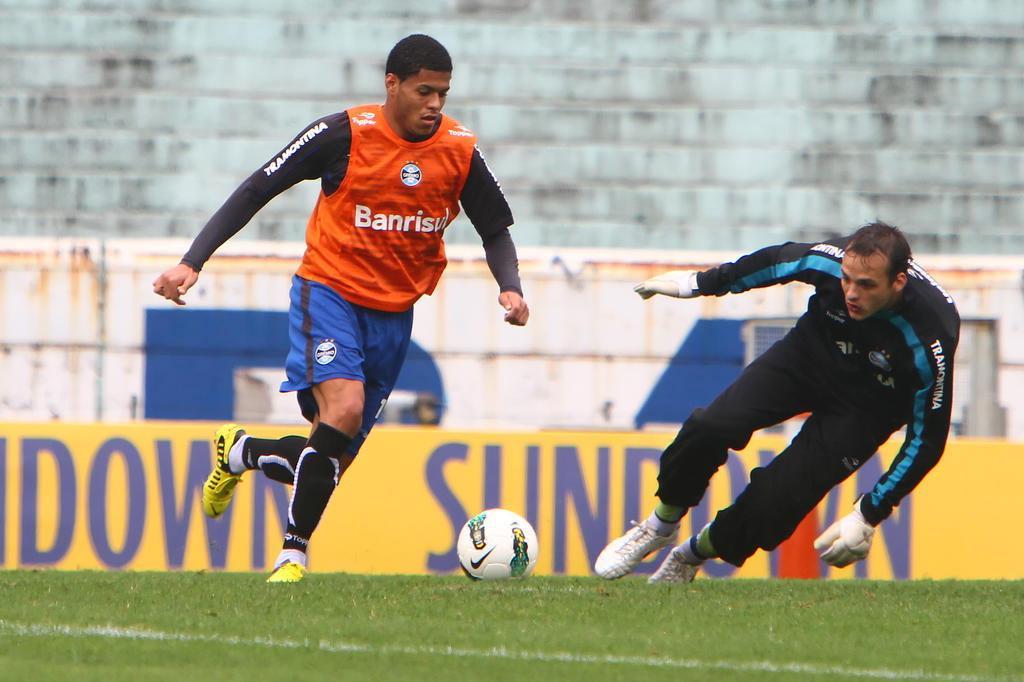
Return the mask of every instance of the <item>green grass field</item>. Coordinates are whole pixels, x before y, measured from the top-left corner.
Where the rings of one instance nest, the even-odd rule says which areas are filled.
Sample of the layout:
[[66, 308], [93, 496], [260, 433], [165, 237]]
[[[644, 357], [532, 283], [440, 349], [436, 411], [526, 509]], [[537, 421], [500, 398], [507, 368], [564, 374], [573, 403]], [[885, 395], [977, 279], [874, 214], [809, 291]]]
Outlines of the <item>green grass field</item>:
[[1001, 680], [1024, 679], [1024, 582], [912, 582], [700, 580], [687, 586], [650, 586], [636, 577], [609, 583], [593, 578], [535, 577], [519, 582], [473, 583], [461, 577], [314, 574], [296, 585], [266, 585], [262, 575], [244, 574], [0, 571], [0, 679], [63, 680], [262, 680], [266, 679], [425, 680], [669, 680], [692, 679], [737, 680]]

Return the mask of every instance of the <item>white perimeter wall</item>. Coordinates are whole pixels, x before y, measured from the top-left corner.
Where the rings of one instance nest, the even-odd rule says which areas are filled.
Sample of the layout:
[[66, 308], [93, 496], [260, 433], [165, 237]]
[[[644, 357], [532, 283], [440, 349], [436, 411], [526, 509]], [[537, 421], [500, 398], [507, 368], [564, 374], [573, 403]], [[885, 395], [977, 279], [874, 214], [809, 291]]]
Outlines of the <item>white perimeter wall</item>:
[[[684, 301], [657, 299], [644, 303], [630, 289], [635, 282], [665, 268], [709, 266], [741, 255], [733, 253], [520, 249], [520, 267], [532, 317], [526, 329], [506, 326], [480, 247], [450, 247], [450, 265], [435, 294], [417, 304], [413, 339], [433, 355], [442, 373], [448, 403], [444, 426], [463, 428], [633, 428], [633, 418], [697, 319], [720, 317], [735, 319], [794, 317], [803, 311], [810, 289], [802, 285], [769, 288], [742, 295]], [[0, 420], [127, 421], [144, 415], [144, 309], [173, 306], [151, 294], [151, 280], [176, 262], [189, 243], [177, 240], [118, 241], [42, 239], [7, 239], [0, 243]], [[919, 260], [957, 300], [963, 319], [998, 319], [999, 350], [998, 403], [1006, 409], [1007, 436], [1024, 439], [1024, 372], [1022, 258], [917, 256]], [[190, 308], [287, 310], [290, 279], [303, 249], [301, 243], [245, 242], [223, 246], [187, 297]], [[269, 421], [296, 421], [292, 398], [279, 398], [268, 387]], [[281, 369], [255, 367], [252, 376], [272, 388], [282, 376]], [[957, 378], [957, 410], [967, 397], [962, 371]]]

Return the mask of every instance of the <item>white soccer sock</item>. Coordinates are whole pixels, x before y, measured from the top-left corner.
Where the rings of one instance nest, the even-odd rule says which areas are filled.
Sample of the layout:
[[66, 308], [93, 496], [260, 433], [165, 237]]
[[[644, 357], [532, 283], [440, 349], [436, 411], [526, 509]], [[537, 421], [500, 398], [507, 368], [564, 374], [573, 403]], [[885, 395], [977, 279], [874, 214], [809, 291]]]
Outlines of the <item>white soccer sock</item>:
[[286, 563], [295, 563], [300, 565], [305, 569], [307, 566], [307, 557], [305, 553], [299, 550], [293, 549], [283, 549], [279, 554], [275, 562], [274, 568], [275, 570]]
[[700, 565], [707, 559], [696, 552], [696, 540], [698, 536], [694, 535], [685, 542], [673, 549], [672, 552], [683, 559], [686, 563], [694, 565]]
[[228, 455], [228, 465], [231, 473], [237, 474], [245, 472], [247, 468], [244, 462], [243, 457], [244, 443], [251, 436], [245, 435], [240, 438], [230, 449]]
[[680, 523], [678, 522], [666, 522], [659, 518], [655, 512], [652, 512], [648, 518], [644, 522], [645, 526], [662, 536], [668, 536], [672, 534]]

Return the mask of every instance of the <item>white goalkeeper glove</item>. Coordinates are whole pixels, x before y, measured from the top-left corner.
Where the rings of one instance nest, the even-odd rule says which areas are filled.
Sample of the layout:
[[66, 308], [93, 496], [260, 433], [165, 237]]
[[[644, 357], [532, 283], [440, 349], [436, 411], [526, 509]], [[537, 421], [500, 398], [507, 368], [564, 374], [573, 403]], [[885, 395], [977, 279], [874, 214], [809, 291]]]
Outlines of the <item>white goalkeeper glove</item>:
[[865, 519], [861, 512], [858, 500], [853, 511], [830, 525], [814, 542], [814, 547], [823, 561], [832, 566], [841, 568], [863, 559], [868, 555], [875, 530]]
[[634, 291], [644, 299], [648, 299], [657, 294], [679, 298], [692, 298], [700, 295], [697, 285], [697, 272], [688, 270], [674, 270], [665, 272], [638, 284], [634, 287]]

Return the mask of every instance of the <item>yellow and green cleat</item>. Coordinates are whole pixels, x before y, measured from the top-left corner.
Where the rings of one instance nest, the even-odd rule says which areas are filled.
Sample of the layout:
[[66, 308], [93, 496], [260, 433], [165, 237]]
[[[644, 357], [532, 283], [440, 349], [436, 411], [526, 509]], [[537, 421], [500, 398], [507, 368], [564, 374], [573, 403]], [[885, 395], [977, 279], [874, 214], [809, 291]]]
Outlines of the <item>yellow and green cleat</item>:
[[204, 513], [209, 517], [216, 518], [223, 514], [231, 500], [236, 486], [241, 479], [242, 474], [231, 473], [228, 462], [228, 454], [233, 445], [245, 434], [244, 428], [236, 424], [226, 424], [217, 430], [214, 439], [216, 457], [213, 469], [207, 478], [202, 490], [202, 504]]
[[290, 562], [286, 562], [276, 568], [266, 581], [268, 583], [293, 583], [301, 581], [305, 575], [306, 569], [298, 563]]

